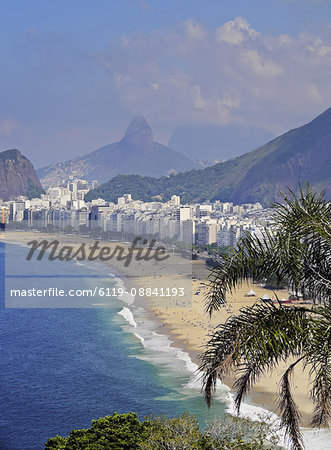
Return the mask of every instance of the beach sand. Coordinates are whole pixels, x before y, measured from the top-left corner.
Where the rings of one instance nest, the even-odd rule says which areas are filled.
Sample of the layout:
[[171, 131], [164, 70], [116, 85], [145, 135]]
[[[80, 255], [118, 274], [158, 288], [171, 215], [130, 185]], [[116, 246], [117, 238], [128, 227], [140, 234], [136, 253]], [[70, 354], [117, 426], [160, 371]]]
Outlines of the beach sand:
[[[240, 308], [253, 305], [261, 297], [266, 294], [275, 299], [275, 293], [280, 299], [288, 296], [287, 290], [270, 291], [256, 284], [245, 283], [232, 294], [228, 296], [228, 304], [212, 314], [211, 318], [205, 313], [205, 297], [208, 291], [208, 282], [207, 277], [209, 272], [204, 263], [199, 261], [193, 261], [193, 271], [196, 275], [192, 282], [192, 304], [184, 307], [178, 306], [173, 307], [156, 305], [150, 298], [148, 301], [148, 307], [161, 322], [161, 332], [169, 333], [174, 341], [174, 345], [185, 349], [190, 355], [193, 361], [200, 365], [199, 355], [203, 353], [205, 345], [216, 326], [226, 321], [230, 316], [239, 312]], [[281, 364], [272, 372], [263, 377], [252, 390], [249, 396], [245, 398], [245, 402], [262, 407], [277, 414], [276, 402], [279, 382], [281, 376], [292, 361], [286, 363]], [[303, 365], [298, 364], [295, 370], [293, 378], [292, 391], [302, 414], [301, 426], [309, 426], [313, 405], [307, 394], [309, 382], [308, 374], [303, 371]], [[228, 376], [223, 381], [231, 388], [236, 378]], [[255, 291], [257, 297], [244, 297], [251, 288]], [[151, 278], [148, 283], [156, 286], [158, 281]], [[137, 279], [136, 284], [147, 281]]]
[[[203, 353], [205, 344], [216, 326], [226, 321], [231, 315], [239, 312], [240, 308], [252, 305], [266, 293], [273, 299], [276, 293], [279, 298], [288, 297], [288, 292], [284, 290], [273, 292], [266, 289], [257, 284], [244, 284], [228, 297], [228, 304], [213, 314], [211, 318], [205, 313], [205, 297], [208, 291], [208, 278], [209, 271], [203, 261], [192, 261], [193, 278], [189, 282], [192, 292], [189, 299], [178, 298], [166, 299], [156, 299], [152, 297], [137, 297], [136, 302], [149, 310], [152, 318], [156, 318], [159, 322], [159, 332], [170, 335], [173, 342], [173, 346], [182, 348], [188, 352], [194, 362], [200, 365], [199, 354]], [[185, 274], [161, 268], [153, 272], [139, 271], [141, 266], [123, 272], [123, 266], [115, 265], [115, 271], [123, 276], [124, 284], [128, 287], [157, 289], [161, 286], [168, 287], [187, 285], [187, 278]], [[273, 372], [262, 378], [244, 402], [262, 407], [277, 414], [276, 403], [279, 379], [288, 364], [281, 364]], [[302, 414], [301, 426], [309, 426], [312, 409], [312, 402], [308, 397], [307, 393], [309, 381], [307, 373], [302, 371], [302, 366], [298, 365], [295, 370], [293, 380], [293, 391], [295, 400], [299, 407]], [[38, 233], [30, 231], [11, 231], [7, 230], [5, 238], [5, 242], [24, 244], [36, 238], [52, 240], [58, 237], [54, 234]], [[60, 235], [60, 240], [77, 248], [83, 242], [91, 244], [94, 240], [77, 236]], [[228, 386], [232, 387], [235, 377], [227, 377], [224, 381]], [[251, 288], [255, 291], [256, 297], [244, 297]], [[100, 241], [100, 245], [107, 245], [114, 246], [114, 242]], [[109, 266], [114, 268], [114, 261], [108, 261]], [[181, 264], [182, 258], [176, 257], [175, 261]], [[127, 248], [128, 244], [120, 244]]]

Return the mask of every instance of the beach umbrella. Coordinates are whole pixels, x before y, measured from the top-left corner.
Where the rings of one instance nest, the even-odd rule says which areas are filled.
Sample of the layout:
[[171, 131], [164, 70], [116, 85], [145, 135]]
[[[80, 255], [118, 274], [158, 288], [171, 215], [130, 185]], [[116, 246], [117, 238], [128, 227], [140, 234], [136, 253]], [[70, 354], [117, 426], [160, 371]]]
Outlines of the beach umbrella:
[[256, 294], [252, 289], [245, 294], [246, 297], [251, 296], [256, 296]]

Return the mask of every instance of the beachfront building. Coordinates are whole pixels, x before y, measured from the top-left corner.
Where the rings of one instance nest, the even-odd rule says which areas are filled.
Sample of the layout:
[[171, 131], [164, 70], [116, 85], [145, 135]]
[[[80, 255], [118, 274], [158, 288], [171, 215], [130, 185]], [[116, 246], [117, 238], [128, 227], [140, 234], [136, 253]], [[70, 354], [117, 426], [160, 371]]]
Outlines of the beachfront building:
[[15, 222], [20, 222], [23, 220], [24, 216], [25, 202], [23, 201], [11, 201], [10, 203], [10, 207], [9, 220]]
[[143, 237], [152, 237], [172, 245], [176, 240], [188, 245], [198, 244], [202, 246], [215, 244], [221, 247], [235, 245], [239, 238], [247, 231], [257, 234], [264, 228], [269, 226], [270, 218], [268, 211], [261, 209], [261, 204], [254, 204], [234, 205], [230, 202], [223, 203], [219, 201], [203, 204], [191, 204], [181, 205], [179, 196], [173, 195], [169, 201], [164, 203], [159, 201], [145, 202], [138, 200], [133, 200], [130, 192], [120, 197], [115, 204], [100, 198], [87, 203], [79, 197], [85, 192], [86, 183], [78, 181], [71, 182], [65, 187], [50, 187], [41, 198], [29, 200], [24, 197], [19, 197], [13, 201], [5, 203], [10, 211], [9, 220], [15, 222], [25, 221], [26, 226], [32, 227], [70, 229], [78, 231], [98, 233], [108, 233], [108, 237], [117, 239], [125, 237], [131, 239], [133, 235]]
[[164, 240], [168, 239], [168, 238], [172, 239], [175, 238], [177, 231], [177, 221], [174, 215], [169, 215], [161, 217], [160, 216], [159, 223], [159, 239]]
[[101, 228], [104, 229], [104, 217], [108, 214], [112, 212], [114, 208], [114, 205], [105, 204], [101, 206], [99, 205], [93, 205], [90, 210], [89, 220], [90, 222], [90, 227], [93, 229], [97, 228]]
[[121, 217], [121, 213], [117, 212], [112, 212], [114, 213], [109, 214], [108, 213], [104, 219], [103, 226], [104, 231], [112, 233], [117, 233], [121, 232], [121, 221], [122, 223]]
[[181, 233], [179, 239], [182, 243], [183, 242], [188, 245], [193, 245], [196, 243], [195, 234], [195, 230], [196, 222], [193, 220], [183, 220], [181, 224]]
[[183, 206], [179, 208], [178, 208], [176, 212], [177, 225], [176, 234], [178, 240], [179, 240], [183, 233], [182, 232], [183, 222], [192, 219], [192, 209], [188, 206], [183, 207]]
[[217, 234], [220, 228], [220, 224], [215, 221], [217, 220], [207, 220], [209, 221], [201, 222], [199, 223], [197, 229], [197, 244], [202, 246], [206, 245], [215, 244], [217, 241]]
[[125, 235], [131, 235], [135, 234], [135, 227], [136, 217], [135, 212], [129, 211], [126, 213], [121, 215], [121, 232]]

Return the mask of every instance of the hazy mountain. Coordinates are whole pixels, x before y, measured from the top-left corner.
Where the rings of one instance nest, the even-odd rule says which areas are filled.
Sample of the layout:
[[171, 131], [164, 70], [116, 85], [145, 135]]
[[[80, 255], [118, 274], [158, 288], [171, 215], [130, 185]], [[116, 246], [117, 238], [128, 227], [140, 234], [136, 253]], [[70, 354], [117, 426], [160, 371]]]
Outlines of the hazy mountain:
[[297, 191], [299, 181], [303, 184], [308, 181], [317, 190], [325, 189], [327, 197], [331, 198], [331, 107], [319, 116], [309, 123], [301, 127], [291, 130], [254, 151], [202, 170], [194, 170], [169, 177], [149, 178], [126, 176], [117, 177], [88, 194], [87, 199], [99, 197], [114, 201], [119, 196], [129, 192], [136, 198], [141, 198], [146, 200], [158, 195], [167, 200], [174, 194], [180, 195], [185, 202], [212, 200], [231, 201], [238, 204], [259, 201], [265, 205], [281, 198], [279, 191], [285, 192], [288, 187]]
[[42, 190], [41, 185], [31, 162], [16, 149], [10, 149], [12, 150], [7, 150], [0, 153], [0, 197], [5, 201], [20, 195], [24, 195], [30, 197], [39, 195]]
[[154, 142], [152, 130], [146, 121], [142, 116], [136, 116], [129, 125], [124, 136], [119, 142], [102, 147], [93, 152], [71, 160], [46, 167], [37, 171], [43, 185], [48, 186], [57, 184], [63, 180], [67, 180], [71, 177], [83, 178], [89, 181], [96, 180], [103, 182], [118, 174], [134, 174], [160, 176], [183, 171], [199, 167], [199, 165], [181, 154], [161, 144]]
[[252, 127], [241, 125], [226, 125], [222, 126], [206, 125], [185, 125], [176, 127], [168, 143], [169, 147], [184, 154], [186, 156], [196, 160], [223, 161], [240, 155], [248, 151], [253, 150], [274, 138], [275, 136], [263, 128], [259, 127]]

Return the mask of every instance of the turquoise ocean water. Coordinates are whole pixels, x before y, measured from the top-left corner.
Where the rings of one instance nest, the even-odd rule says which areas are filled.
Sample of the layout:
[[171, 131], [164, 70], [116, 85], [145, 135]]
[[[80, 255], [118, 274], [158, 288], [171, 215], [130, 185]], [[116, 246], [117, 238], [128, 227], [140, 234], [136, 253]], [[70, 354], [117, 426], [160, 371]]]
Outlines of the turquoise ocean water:
[[[0, 362], [1, 366], [0, 387], [1, 408], [0, 413], [0, 449], [42, 449], [45, 441], [56, 434], [67, 435], [71, 429], [89, 427], [90, 421], [116, 411], [121, 413], [131, 411], [137, 412], [140, 418], [150, 414], [178, 415], [186, 411], [196, 415], [202, 425], [213, 417], [223, 416], [227, 391], [220, 392], [220, 399], [209, 412], [201, 395], [194, 366], [186, 353], [171, 347], [169, 339], [157, 333], [157, 325], [149, 320], [145, 311], [135, 306], [132, 297], [117, 299], [113, 298], [107, 308], [4, 308], [4, 248], [3, 243], [0, 248], [1, 298], [0, 321]], [[107, 277], [108, 286], [117, 286], [121, 282], [111, 274], [106, 266], [92, 263], [88, 266], [74, 263], [73, 273], [78, 276], [88, 270], [91, 275], [98, 273]], [[23, 251], [21, 246], [10, 246], [11, 256]], [[81, 280], [82, 286], [95, 285], [95, 278]], [[61, 288], [71, 287], [71, 278], [61, 280]], [[54, 275], [54, 265], [49, 263], [49, 274]], [[44, 265], [43, 273], [48, 270]]]
[[[0, 242], [0, 396], [1, 400], [0, 419], [0, 450], [16, 450], [42, 449], [46, 440], [56, 434], [66, 436], [70, 430], [90, 427], [91, 420], [113, 413], [137, 412], [140, 419], [147, 415], [166, 415], [171, 417], [187, 411], [196, 416], [202, 428], [214, 418], [222, 418], [226, 411], [233, 412], [233, 398], [227, 387], [220, 385], [217, 390], [216, 400], [209, 411], [202, 397], [200, 375], [186, 352], [171, 346], [171, 339], [159, 333], [157, 324], [151, 320], [146, 311], [135, 304], [133, 297], [111, 298], [106, 307], [84, 308], [5, 308], [5, 245]], [[108, 287], [122, 286], [122, 281], [110, 273], [108, 267], [101, 264], [71, 262], [70, 272], [82, 288], [91, 288], [102, 281]], [[329, 430], [318, 434], [310, 430], [304, 430], [306, 449], [331, 449], [331, 434]], [[72, 286], [73, 278], [61, 278], [63, 270], [52, 263], [43, 261], [43, 272], [50, 275], [61, 288], [69, 290]], [[10, 263], [7, 267], [12, 274], [17, 270], [14, 262], [21, 259], [24, 247], [6, 244], [6, 254], [11, 253]], [[242, 409], [246, 417], [257, 418], [265, 410], [245, 403]], [[95, 298], [95, 303], [100, 305], [106, 303], [104, 298]], [[17, 282], [11, 278], [11, 286]]]

